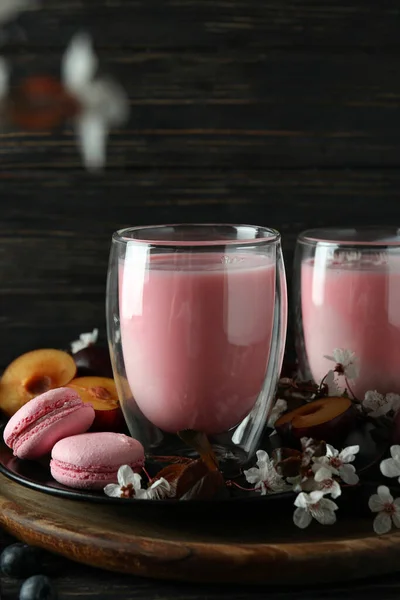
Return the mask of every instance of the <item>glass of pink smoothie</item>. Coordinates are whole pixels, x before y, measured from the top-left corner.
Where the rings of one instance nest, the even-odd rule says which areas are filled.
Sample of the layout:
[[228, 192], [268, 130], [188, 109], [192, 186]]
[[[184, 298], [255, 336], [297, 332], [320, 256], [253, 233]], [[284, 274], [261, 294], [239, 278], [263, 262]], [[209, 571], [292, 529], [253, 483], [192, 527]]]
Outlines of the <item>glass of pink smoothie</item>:
[[400, 392], [400, 231], [396, 228], [362, 228], [358, 229], [323, 229], [306, 231], [299, 236], [296, 249], [295, 267], [296, 321], [297, 335], [296, 342], [301, 374], [304, 378], [311, 378], [318, 383], [333, 364], [323, 356], [330, 355], [335, 348], [343, 348], [355, 352], [359, 360], [360, 374], [350, 385], [356, 396], [362, 401], [367, 390], [376, 390], [381, 393]]
[[282, 363], [286, 331], [287, 310], [286, 285], [279, 233], [267, 228], [243, 225], [184, 224], [128, 228], [113, 234], [107, 285], [107, 318], [109, 343], [115, 378], [124, 415], [131, 434], [142, 442], [148, 452], [155, 454], [184, 454], [188, 452], [176, 433], [189, 429], [207, 434], [220, 460], [243, 464], [257, 449], [272, 403]]

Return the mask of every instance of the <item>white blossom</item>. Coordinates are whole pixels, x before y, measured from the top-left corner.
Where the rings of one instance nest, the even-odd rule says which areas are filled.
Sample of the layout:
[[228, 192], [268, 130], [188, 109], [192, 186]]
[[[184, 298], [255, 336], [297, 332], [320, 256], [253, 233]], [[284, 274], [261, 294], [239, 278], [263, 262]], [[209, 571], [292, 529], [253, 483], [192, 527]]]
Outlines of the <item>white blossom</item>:
[[357, 378], [359, 374], [359, 367], [358, 360], [354, 352], [344, 349], [337, 349], [339, 348], [333, 350], [333, 356], [323, 356], [327, 359], [336, 363], [335, 371], [339, 374], [343, 375], [349, 379], [353, 380]]
[[96, 327], [92, 332], [84, 333], [80, 334], [79, 339], [71, 342], [71, 350], [73, 354], [74, 354], [83, 349], [91, 345], [96, 343], [98, 338], [98, 330]]
[[257, 461], [256, 466], [244, 471], [245, 478], [249, 483], [254, 484], [255, 489], [260, 491], [262, 495], [273, 492], [280, 492], [290, 489], [281, 475], [277, 472], [273, 462], [265, 451], [259, 449], [256, 454], [257, 456]]
[[287, 409], [287, 404], [286, 400], [282, 399], [277, 399], [277, 400], [274, 406], [271, 411], [268, 419], [267, 426], [272, 428], [274, 427], [276, 422], [279, 418]]
[[102, 168], [106, 161], [106, 144], [109, 130], [113, 127], [122, 125], [127, 119], [129, 115], [129, 106], [128, 99], [123, 89], [114, 81], [97, 75], [98, 60], [93, 50], [91, 39], [87, 34], [82, 33], [74, 36], [69, 45], [63, 57], [62, 66], [63, 81], [66, 88], [71, 94], [75, 96], [83, 108], [75, 119], [75, 127], [85, 164], [88, 169], [95, 170]]
[[128, 465], [122, 465], [118, 471], [118, 484], [107, 484], [104, 489], [105, 494], [111, 497], [131, 498], [142, 499], [147, 498], [147, 490], [141, 488], [141, 477], [138, 473], [134, 473]]
[[391, 458], [385, 459], [381, 461], [380, 465], [380, 469], [383, 475], [391, 478], [395, 477], [399, 477], [399, 484], [400, 482], [400, 445], [394, 445], [390, 447]]
[[322, 491], [313, 491], [310, 493], [301, 492], [296, 498], [294, 503], [297, 508], [295, 510], [293, 516], [293, 520], [296, 526], [303, 529], [309, 525], [314, 517], [320, 524], [329, 525], [336, 523], [336, 517], [335, 512], [339, 507], [331, 500], [324, 498], [324, 495]]
[[390, 393], [385, 395], [381, 394], [375, 390], [373, 391], [367, 391], [363, 400], [362, 405], [364, 407], [371, 417], [376, 418], [388, 414], [392, 409], [395, 413], [400, 407], [400, 395]]
[[373, 527], [375, 532], [379, 535], [385, 534], [391, 530], [392, 526], [392, 521], [398, 529], [400, 526], [400, 497], [394, 500], [387, 486], [379, 486], [377, 490], [377, 494], [372, 495], [369, 500], [369, 507], [372, 512], [378, 513], [374, 520]]
[[359, 445], [351, 446], [344, 449], [340, 452], [330, 445], [328, 443], [326, 447], [327, 449], [326, 456], [316, 458], [312, 458], [314, 463], [312, 467], [314, 474], [315, 480], [321, 482], [325, 480], [331, 479], [333, 475], [339, 476], [344, 482], [350, 485], [354, 485], [359, 482], [359, 478], [355, 471], [355, 466], [349, 463], [354, 461], [356, 455], [359, 451]]

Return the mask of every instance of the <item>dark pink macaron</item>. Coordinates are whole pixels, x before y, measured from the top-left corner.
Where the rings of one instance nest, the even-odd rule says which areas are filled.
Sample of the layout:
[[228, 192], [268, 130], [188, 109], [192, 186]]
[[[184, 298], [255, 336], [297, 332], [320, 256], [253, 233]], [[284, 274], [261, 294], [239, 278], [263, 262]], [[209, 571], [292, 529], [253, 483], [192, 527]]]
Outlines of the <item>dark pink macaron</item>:
[[119, 468], [123, 465], [129, 465], [136, 473], [140, 471], [144, 463], [144, 450], [142, 445], [136, 440], [123, 434], [108, 432], [97, 432], [72, 436], [61, 440], [53, 447], [50, 464], [52, 477], [60, 483], [72, 488], [85, 489], [103, 489], [108, 483], [116, 483]]
[[5, 427], [3, 436], [6, 444], [12, 449], [15, 456], [22, 459], [35, 459], [48, 454], [56, 443], [62, 438], [81, 433], [86, 432], [94, 421], [95, 411], [91, 405], [83, 402], [79, 396], [73, 389], [63, 387], [48, 391], [32, 399], [18, 410], [10, 419]]

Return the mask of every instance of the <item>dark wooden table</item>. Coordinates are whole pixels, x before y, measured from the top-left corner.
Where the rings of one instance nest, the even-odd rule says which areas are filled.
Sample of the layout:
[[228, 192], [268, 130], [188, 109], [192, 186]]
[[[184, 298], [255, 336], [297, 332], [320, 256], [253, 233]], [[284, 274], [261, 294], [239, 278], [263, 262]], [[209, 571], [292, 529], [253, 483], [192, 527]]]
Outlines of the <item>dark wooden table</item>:
[[[278, 600], [365, 600], [376, 598], [381, 600], [398, 599], [400, 591], [400, 576], [389, 576], [364, 580], [360, 582], [321, 586], [295, 587], [243, 586], [187, 584], [158, 581], [111, 573], [78, 564], [54, 555], [46, 555], [45, 564], [58, 591], [60, 600], [82, 598], [104, 600], [110, 599], [139, 600], [237, 600], [271, 598]], [[21, 582], [2, 577], [2, 600], [12, 600], [18, 598], [18, 592]], [[14, 541], [10, 537], [0, 533], [0, 545]]]

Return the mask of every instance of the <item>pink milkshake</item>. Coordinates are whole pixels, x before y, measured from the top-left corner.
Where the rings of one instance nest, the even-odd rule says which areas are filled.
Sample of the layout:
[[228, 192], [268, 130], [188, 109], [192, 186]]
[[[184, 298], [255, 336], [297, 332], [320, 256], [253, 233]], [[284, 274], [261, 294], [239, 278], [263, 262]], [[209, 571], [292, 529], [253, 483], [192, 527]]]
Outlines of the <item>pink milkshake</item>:
[[323, 355], [331, 355], [334, 348], [345, 348], [355, 352], [360, 362], [360, 375], [351, 385], [358, 397], [362, 399], [367, 390], [377, 390], [381, 393], [395, 392], [400, 394], [400, 256], [387, 256], [384, 260], [369, 261], [355, 260], [340, 265], [311, 259], [304, 260], [301, 264], [301, 302], [305, 350], [311, 373], [315, 381], [319, 382], [326, 372], [332, 367], [332, 363], [325, 359]]
[[119, 277], [119, 298], [121, 337], [126, 373], [135, 401], [147, 419], [162, 430], [172, 433], [185, 429], [193, 429], [210, 434], [224, 432], [238, 424], [252, 409], [262, 389], [269, 359], [274, 312], [275, 292], [275, 263], [263, 254], [249, 253], [222, 254], [217, 252], [150, 254], [136, 246], [130, 255], [129, 247], [124, 261], [120, 262]]

